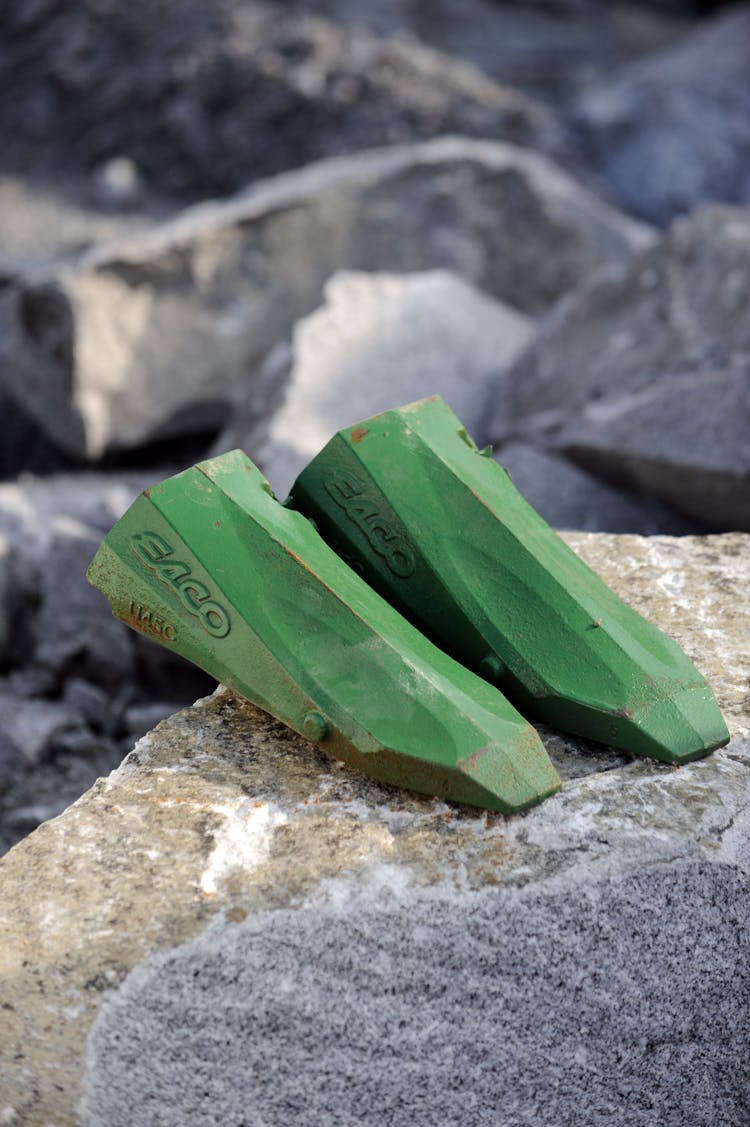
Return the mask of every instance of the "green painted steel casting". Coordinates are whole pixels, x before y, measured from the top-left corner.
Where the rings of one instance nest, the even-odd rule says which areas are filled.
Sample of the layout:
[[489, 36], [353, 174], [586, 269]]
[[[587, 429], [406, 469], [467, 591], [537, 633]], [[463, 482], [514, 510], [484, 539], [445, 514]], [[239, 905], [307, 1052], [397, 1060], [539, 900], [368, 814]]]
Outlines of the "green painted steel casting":
[[106, 538], [89, 568], [88, 579], [108, 597], [115, 615], [140, 632], [190, 660], [309, 739], [377, 780], [506, 813], [523, 810], [558, 790], [561, 783], [537, 733], [495, 688], [439, 650], [363, 581], [325, 544], [308, 519], [278, 503], [259, 471], [243, 453], [236, 451], [196, 466], [143, 492]]
[[535, 730], [521, 714], [634, 753], [671, 763], [687, 763], [726, 743], [730, 737], [710, 688], [678, 645], [626, 605], [526, 503], [504, 470], [474, 444], [459, 420], [438, 396], [375, 417], [339, 432], [300, 475], [283, 507], [248, 457], [239, 450], [205, 462], [146, 490], [107, 536], [89, 568], [88, 579], [108, 597], [114, 613], [136, 630], [187, 658], [315, 743], [379, 781], [506, 813], [523, 810], [559, 790], [560, 781]]
[[380, 415], [339, 432], [296, 480], [287, 504], [314, 520], [323, 538], [387, 600], [449, 654], [496, 685], [526, 715], [565, 730], [668, 763], [686, 763], [728, 742], [729, 734], [709, 686], [677, 644], [631, 609], [569, 548], [518, 493], [508, 473], [476, 447], [459, 420], [438, 396]]

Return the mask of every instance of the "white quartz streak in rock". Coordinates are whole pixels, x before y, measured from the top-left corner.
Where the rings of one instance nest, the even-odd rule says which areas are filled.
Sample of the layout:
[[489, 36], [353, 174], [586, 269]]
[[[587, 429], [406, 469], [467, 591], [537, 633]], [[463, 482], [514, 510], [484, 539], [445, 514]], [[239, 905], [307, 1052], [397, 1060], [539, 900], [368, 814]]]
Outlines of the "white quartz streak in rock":
[[205, 895], [215, 895], [219, 886], [237, 869], [247, 870], [255, 867], [267, 860], [275, 827], [287, 822], [287, 815], [272, 804], [248, 798], [242, 798], [235, 801], [215, 806], [214, 811], [224, 817], [224, 822], [215, 835], [215, 844], [207, 865], [201, 877], [200, 886]]

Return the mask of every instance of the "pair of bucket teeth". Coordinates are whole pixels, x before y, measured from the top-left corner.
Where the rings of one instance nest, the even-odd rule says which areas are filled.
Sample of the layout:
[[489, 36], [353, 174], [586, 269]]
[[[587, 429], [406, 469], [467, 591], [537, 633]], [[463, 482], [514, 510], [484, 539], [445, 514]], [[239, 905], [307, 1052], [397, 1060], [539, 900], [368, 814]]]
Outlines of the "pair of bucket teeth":
[[524, 810], [554, 793], [562, 785], [536, 731], [520, 712], [561, 729], [669, 763], [687, 763], [728, 742], [729, 736], [710, 688], [680, 648], [621, 601], [525, 502], [504, 470], [474, 444], [447, 405], [437, 396], [375, 417], [338, 433], [299, 476], [283, 506], [248, 457], [239, 450], [204, 462], [145, 491], [107, 536], [89, 568], [88, 579], [107, 596], [117, 617], [196, 664], [306, 737], [379, 781], [506, 813]]

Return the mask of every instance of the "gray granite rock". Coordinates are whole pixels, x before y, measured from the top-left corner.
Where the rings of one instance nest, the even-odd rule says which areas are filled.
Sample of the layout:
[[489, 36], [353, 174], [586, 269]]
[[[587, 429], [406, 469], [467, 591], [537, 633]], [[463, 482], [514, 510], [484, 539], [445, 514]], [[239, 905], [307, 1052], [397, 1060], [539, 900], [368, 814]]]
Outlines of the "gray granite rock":
[[617, 67], [674, 42], [694, 26], [697, 4], [680, 2], [622, 3], [617, 0], [604, 4], [596, 0], [518, 0], [514, 3], [499, 3], [491, 0], [364, 0], [276, 0], [286, 8], [320, 12], [344, 22], [367, 25], [389, 35], [404, 30], [444, 52], [467, 60], [505, 84], [540, 95], [554, 105], [568, 104], [571, 95], [610, 74]]
[[685, 375], [671, 374], [642, 391], [591, 403], [556, 436], [555, 445], [589, 467], [629, 483], [665, 500], [710, 528], [750, 530], [750, 362], [745, 369]]
[[133, 447], [154, 439], [210, 431], [227, 418], [233, 405], [253, 387], [253, 373], [271, 347], [288, 336], [296, 319], [319, 305], [324, 283], [337, 268], [408, 271], [437, 267], [452, 269], [480, 288], [522, 310], [542, 310], [597, 265], [626, 260], [650, 239], [650, 230], [625, 218], [595, 198], [544, 157], [503, 143], [449, 138], [330, 160], [256, 185], [232, 201], [195, 207], [151, 234], [84, 254], [75, 266], [15, 280], [0, 292], [0, 389], [70, 456], [96, 458], [107, 450]]
[[523, 816], [508, 819], [379, 786], [334, 761], [252, 707], [223, 692], [167, 720], [140, 742], [121, 767], [57, 819], [45, 824], [0, 861], [0, 969], [5, 1007], [0, 1112], [8, 1125], [54, 1121], [59, 1127], [148, 1124], [466, 1123], [630, 1125], [634, 1122], [738, 1127], [748, 1119], [750, 792], [750, 697], [748, 693], [748, 536], [657, 538], [577, 534], [568, 540], [622, 595], [678, 640], [712, 683], [732, 733], [731, 744], [702, 761], [675, 769], [545, 730], [542, 735], [564, 779], [563, 792]]
[[0, 131], [6, 139], [1, 163], [7, 169], [43, 176], [94, 172], [98, 190], [102, 165], [116, 157], [133, 162], [146, 186], [183, 201], [226, 194], [251, 181], [334, 154], [451, 131], [544, 146], [555, 142], [559, 131], [546, 108], [412, 37], [381, 37], [360, 26], [342, 27], [332, 20], [249, 0], [192, 0], [189, 8], [175, 0], [163, 0], [158, 6], [81, 0], [74, 5], [45, 5], [30, 12], [26, 0], [8, 0], [4, 14], [7, 31], [0, 45], [0, 71], [7, 96], [0, 107]]
[[600, 87], [583, 93], [573, 117], [585, 153], [622, 207], [652, 222], [666, 224], [675, 216], [708, 201], [750, 203], [750, 6], [744, 4], [712, 21], [683, 42], [630, 65], [614, 78], [605, 79]]
[[103, 1012], [91, 1038], [88, 1089], [81, 1118], [85, 1127], [123, 1127], [136, 1121], [171, 1127], [194, 1121], [218, 1127], [229, 1122], [256, 1124], [462, 1125], [622, 1125], [641, 1122], [683, 1127], [741, 1126], [750, 1114], [750, 1068], [741, 1047], [750, 1036], [747, 917], [750, 877], [729, 866], [686, 860], [672, 865], [656, 862], [625, 874], [600, 872], [536, 887], [468, 890], [404, 887], [397, 874], [380, 873], [358, 890], [340, 880], [314, 903], [262, 912], [243, 923], [219, 925], [193, 944], [149, 960], [133, 973]]
[[339, 429], [383, 411], [434, 394], [442, 395], [472, 432], [479, 426], [490, 382], [504, 364], [509, 365], [529, 341], [531, 321], [511, 308], [480, 293], [457, 276], [442, 270], [407, 275], [339, 273], [325, 287], [325, 304], [295, 326], [283, 388], [283, 401], [275, 413], [259, 412], [253, 395], [216, 444], [216, 453], [239, 447], [252, 453], [278, 496], [285, 497], [297, 475]]
[[668, 234], [624, 269], [599, 273], [561, 301], [545, 319], [528, 349], [499, 381], [498, 401], [488, 429], [490, 440], [519, 434], [570, 452], [587, 465], [678, 505], [709, 527], [750, 529], [748, 397], [750, 393], [750, 209], [711, 207], [675, 223]]
[[559, 455], [521, 441], [509, 441], [494, 453], [495, 460], [509, 470], [517, 488], [546, 521], [558, 529], [650, 535], [661, 533], [682, 534], [692, 531], [691, 522], [653, 499], [612, 487]]

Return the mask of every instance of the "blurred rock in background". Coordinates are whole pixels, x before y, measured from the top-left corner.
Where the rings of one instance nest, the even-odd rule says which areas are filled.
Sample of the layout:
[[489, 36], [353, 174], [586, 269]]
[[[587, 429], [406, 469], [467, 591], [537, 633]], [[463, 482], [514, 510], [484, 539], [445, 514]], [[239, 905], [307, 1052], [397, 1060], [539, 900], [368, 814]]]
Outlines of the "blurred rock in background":
[[742, 5], [679, 43], [629, 65], [618, 75], [583, 93], [573, 110], [572, 121], [581, 142], [583, 159], [593, 166], [616, 201], [628, 211], [661, 225], [705, 202], [750, 203], [750, 9]]
[[627, 269], [595, 275], [569, 295], [541, 322], [536, 339], [505, 375], [511, 392], [501, 392], [489, 429], [491, 438], [530, 433], [595, 472], [654, 494], [710, 528], [750, 530], [750, 209], [710, 207], [677, 221], [661, 240], [633, 260]]
[[269, 420], [267, 411], [259, 418], [251, 401], [217, 442], [217, 451], [237, 446], [256, 450], [258, 463], [278, 495], [284, 497], [298, 474], [337, 430], [369, 415], [421, 397], [427, 386], [447, 400], [472, 433], [481, 425], [483, 406], [499, 367], [512, 361], [529, 340], [531, 319], [473, 288], [453, 273], [435, 270], [415, 274], [337, 273], [326, 286], [324, 306], [295, 325], [292, 344], [286, 348], [289, 366], [283, 403]]
[[283, 494], [301, 463], [340, 426], [382, 408], [441, 391], [554, 526], [591, 530], [680, 533], [750, 528], [750, 302], [749, 4], [725, 13], [714, 3], [451, 0], [191, 1], [7, 0], [0, 18], [0, 476], [0, 827], [4, 847], [57, 811], [116, 763], [155, 719], [209, 689], [210, 680], [121, 627], [83, 575], [101, 537], [141, 488], [213, 452], [243, 444]]
[[[328, 156], [445, 133], [499, 138], [534, 147], [555, 147], [560, 128], [552, 111], [447, 54], [440, 53], [411, 37], [383, 37], [364, 28], [278, 5], [227, 0], [119, 4], [118, 0], [87, 0], [65, 5], [9, 0], [0, 57], [5, 92], [0, 112], [5, 171], [41, 179], [69, 178], [73, 191], [84, 177], [87, 201], [103, 207], [140, 205], [151, 211], [166, 200], [183, 203], [232, 193], [252, 181]], [[111, 161], [127, 162], [132, 170], [125, 183], [112, 176]]]
[[509, 471], [516, 487], [543, 518], [556, 527], [596, 531], [606, 527], [610, 532], [681, 535], [695, 530], [697, 525], [652, 497], [622, 490], [595, 476], [548, 448], [517, 439], [512, 439], [501, 444], [494, 452], [495, 460]]
[[313, 165], [255, 185], [240, 197], [187, 210], [148, 235], [89, 250], [74, 262], [15, 274], [0, 294], [0, 348], [6, 359], [0, 389], [21, 413], [72, 459], [94, 461], [106, 453], [219, 428], [252, 380], [251, 373], [270, 348], [290, 332], [294, 319], [316, 308], [329, 275], [340, 267], [411, 270], [439, 266], [456, 269], [482, 288], [525, 311], [540, 312], [584, 277], [594, 266], [625, 260], [650, 240], [650, 230], [608, 207], [544, 158], [514, 146], [455, 138], [378, 150]]
[[708, 4], [677, 2], [617, 2], [604, 4], [597, 0], [517, 0], [514, 4], [492, 0], [290, 0], [285, 0], [284, 7], [300, 13], [313, 11], [351, 26], [365, 26], [384, 35], [409, 37], [469, 63], [497, 81], [553, 103], [591, 85], [599, 76], [608, 75], [613, 69], [680, 39], [693, 25], [694, 18], [712, 7]]

